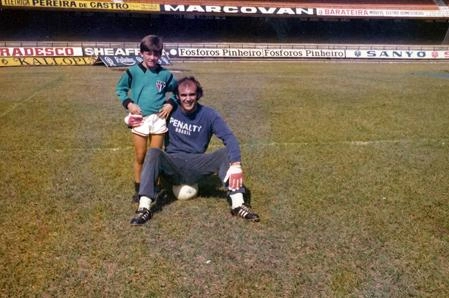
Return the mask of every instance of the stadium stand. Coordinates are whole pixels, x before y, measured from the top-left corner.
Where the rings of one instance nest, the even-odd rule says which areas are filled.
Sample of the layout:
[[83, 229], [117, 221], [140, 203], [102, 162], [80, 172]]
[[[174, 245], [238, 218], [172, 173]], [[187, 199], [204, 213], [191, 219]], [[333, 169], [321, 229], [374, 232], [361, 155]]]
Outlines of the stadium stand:
[[[449, 44], [448, 20], [414, 19], [350, 19], [342, 17], [330, 19], [303, 17], [299, 18], [291, 18], [256, 16], [249, 17], [241, 16], [202, 16], [175, 14], [159, 14], [53, 10], [32, 10], [0, 9], [0, 40], [5, 41], [101, 41], [135, 42], [148, 33], [160, 34], [166, 42], [212, 42], [315, 43], [338, 44], [375, 44], [432, 45]], [[438, 10], [447, 5], [447, 0], [390, 0], [364, 0], [360, 1], [338, 0], [315, 0], [309, 1], [281, 0], [246, 0], [242, 2], [213, 0], [206, 2], [199, 0], [182, 1], [178, 0], [170, 0], [170, 4], [182, 3], [215, 4], [236, 3], [243, 5], [293, 4], [297, 7], [303, 6], [352, 8], [359, 7], [377, 9], [391, 9], [396, 8], [405, 9]], [[139, 0], [148, 4], [148, 0]]]
[[231, 17], [227, 18], [188, 18], [181, 16], [96, 13], [59, 12], [37, 11], [3, 11], [0, 20], [0, 40], [7, 40], [76, 41], [137, 41], [145, 34], [152, 33], [162, 35], [167, 42], [278, 42], [305, 43], [338, 43], [387, 44], [441, 44], [448, 28], [448, 22], [439, 22], [408, 20], [399, 21], [395, 20], [315, 20], [288, 18]]

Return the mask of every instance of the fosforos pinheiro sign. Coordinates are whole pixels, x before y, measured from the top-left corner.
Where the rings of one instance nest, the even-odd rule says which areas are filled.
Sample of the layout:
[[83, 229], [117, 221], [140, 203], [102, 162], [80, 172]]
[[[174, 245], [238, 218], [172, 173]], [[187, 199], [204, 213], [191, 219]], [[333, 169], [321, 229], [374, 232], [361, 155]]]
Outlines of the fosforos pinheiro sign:
[[179, 58], [345, 58], [345, 50], [323, 49], [293, 49], [271, 48], [252, 49], [250, 48], [207, 48], [185, 47], [178, 47], [176, 48], [166, 49], [170, 57]]

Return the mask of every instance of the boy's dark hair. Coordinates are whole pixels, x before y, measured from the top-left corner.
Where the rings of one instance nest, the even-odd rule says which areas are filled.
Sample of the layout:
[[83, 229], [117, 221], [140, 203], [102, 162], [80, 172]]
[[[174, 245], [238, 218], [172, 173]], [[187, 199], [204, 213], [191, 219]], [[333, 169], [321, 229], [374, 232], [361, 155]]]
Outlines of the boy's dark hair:
[[180, 86], [189, 82], [194, 84], [195, 86], [196, 84], [196, 90], [197, 100], [199, 100], [203, 95], [203, 89], [200, 83], [196, 79], [195, 77], [191, 76], [187, 77], [185, 77], [179, 80], [177, 84], [177, 87], [174, 92], [177, 98], [179, 98], [179, 88]]
[[147, 35], [141, 40], [140, 45], [140, 50], [141, 52], [145, 52], [152, 51], [157, 53], [162, 54], [163, 44], [163, 43], [160, 37], [156, 35]]

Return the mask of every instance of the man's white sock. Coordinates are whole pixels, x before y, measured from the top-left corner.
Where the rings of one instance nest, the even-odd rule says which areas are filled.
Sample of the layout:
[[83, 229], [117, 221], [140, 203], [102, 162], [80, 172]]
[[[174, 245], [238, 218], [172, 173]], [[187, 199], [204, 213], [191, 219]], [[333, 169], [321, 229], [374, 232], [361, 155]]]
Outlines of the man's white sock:
[[149, 210], [150, 208], [151, 202], [152, 204], [152, 199], [146, 196], [141, 196], [139, 202], [139, 209], [141, 209], [145, 208]]
[[230, 196], [232, 204], [231, 208], [234, 209], [243, 205], [244, 201], [243, 194], [241, 193], [233, 193], [235, 194], [231, 194]]

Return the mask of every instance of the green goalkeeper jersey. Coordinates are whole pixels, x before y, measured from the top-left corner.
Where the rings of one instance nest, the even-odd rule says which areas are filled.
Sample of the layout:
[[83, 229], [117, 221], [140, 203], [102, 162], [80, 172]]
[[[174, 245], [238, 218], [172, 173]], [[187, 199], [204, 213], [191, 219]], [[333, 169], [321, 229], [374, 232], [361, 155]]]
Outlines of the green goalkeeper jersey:
[[147, 116], [158, 112], [166, 102], [166, 92], [174, 92], [177, 86], [177, 82], [172, 73], [159, 65], [156, 69], [147, 69], [141, 63], [130, 67], [123, 73], [116, 85], [116, 93], [123, 106], [126, 108], [130, 101], [140, 106], [143, 116]]

